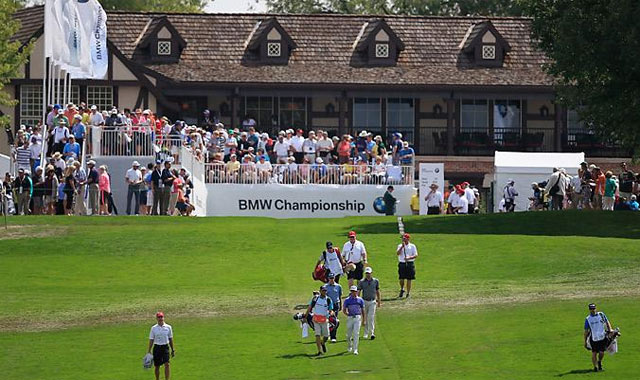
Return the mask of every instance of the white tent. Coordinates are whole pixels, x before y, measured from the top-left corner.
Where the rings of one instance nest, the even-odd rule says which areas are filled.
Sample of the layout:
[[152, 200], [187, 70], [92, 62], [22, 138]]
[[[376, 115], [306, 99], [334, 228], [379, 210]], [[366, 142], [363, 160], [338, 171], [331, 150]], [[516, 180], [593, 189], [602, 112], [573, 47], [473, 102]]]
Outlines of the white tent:
[[526, 211], [529, 206], [529, 202], [528, 198], [533, 195], [531, 188], [532, 183], [546, 181], [551, 174], [554, 167], [559, 168], [564, 168], [570, 176], [577, 175], [580, 163], [584, 161], [584, 153], [535, 153], [513, 152], [495, 152], [494, 165], [494, 179], [495, 183], [494, 200], [494, 212], [498, 212], [498, 206], [503, 196], [503, 190], [509, 179], [515, 180], [515, 187], [519, 195], [516, 197], [515, 208], [516, 211]]

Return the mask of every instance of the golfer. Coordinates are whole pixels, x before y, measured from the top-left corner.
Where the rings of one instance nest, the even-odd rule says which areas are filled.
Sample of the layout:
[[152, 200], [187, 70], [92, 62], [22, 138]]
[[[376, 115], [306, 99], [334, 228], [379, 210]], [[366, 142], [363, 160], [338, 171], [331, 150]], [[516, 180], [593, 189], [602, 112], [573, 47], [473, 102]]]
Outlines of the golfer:
[[335, 276], [335, 282], [339, 283], [340, 276], [343, 274], [343, 268], [346, 264], [340, 254], [339, 250], [333, 247], [333, 243], [330, 241], [326, 241], [326, 249], [327, 250], [323, 251], [316, 264], [316, 267], [323, 262], [325, 267], [329, 269], [329, 272]]
[[165, 380], [170, 380], [169, 346], [171, 349], [171, 357], [175, 356], [172, 327], [164, 322], [164, 315], [161, 311], [156, 314], [157, 324], [153, 325], [150, 332], [148, 349], [148, 353], [151, 353], [153, 347], [153, 357], [155, 369], [155, 376], [156, 380], [159, 380], [159, 372], [160, 366], [164, 365]]
[[328, 320], [329, 316], [333, 314], [333, 304], [331, 300], [327, 295], [327, 286], [326, 284], [320, 287], [320, 295], [314, 298], [310, 303], [305, 316], [312, 313], [312, 318], [314, 325], [314, 330], [316, 339], [316, 343], [318, 351], [316, 356], [319, 356], [327, 352], [326, 346], [326, 342], [329, 338], [329, 322]]
[[604, 313], [596, 310], [596, 304], [592, 303], [588, 305], [589, 313], [585, 320], [584, 327], [585, 333], [584, 331], [585, 348], [588, 348], [588, 343], [590, 344], [592, 353], [592, 361], [594, 368], [594, 372], [603, 371], [602, 362], [607, 345], [606, 333], [612, 330], [611, 324]]
[[406, 233], [402, 237], [402, 243], [397, 248], [398, 265], [399, 283], [401, 288], [399, 294], [399, 298], [402, 298], [405, 292], [405, 279], [407, 283], [406, 297], [409, 298], [412, 284], [412, 282], [415, 278], [415, 260], [418, 256], [417, 248], [414, 244], [410, 243], [410, 234]]
[[348, 352], [353, 352], [354, 355], [358, 355], [358, 348], [360, 327], [363, 322], [366, 328], [366, 321], [363, 321], [363, 315], [366, 315], [364, 303], [363, 299], [357, 296], [358, 287], [354, 285], [350, 287], [350, 294], [343, 303], [343, 312], [347, 317], [347, 334]]
[[375, 318], [376, 308], [381, 306], [381, 300], [379, 288], [379, 283], [378, 279], [372, 277], [372, 268], [368, 266], [365, 270], [365, 279], [359, 282], [358, 287], [358, 295], [361, 296], [364, 301], [365, 313], [366, 317], [365, 320], [364, 339], [366, 339], [370, 336], [373, 341], [375, 338]]
[[348, 241], [343, 245], [342, 255], [346, 264], [348, 283], [350, 288], [353, 284], [354, 280], [360, 281], [363, 277], [364, 264], [367, 263], [367, 253], [364, 244], [360, 241], [356, 240], [356, 232], [351, 230], [348, 234], [349, 241]]

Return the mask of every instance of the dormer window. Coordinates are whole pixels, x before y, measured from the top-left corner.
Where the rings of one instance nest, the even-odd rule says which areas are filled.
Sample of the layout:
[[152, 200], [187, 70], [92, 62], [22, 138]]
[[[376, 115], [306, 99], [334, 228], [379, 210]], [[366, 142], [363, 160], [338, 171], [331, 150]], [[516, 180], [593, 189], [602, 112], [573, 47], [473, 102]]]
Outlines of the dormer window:
[[482, 50], [482, 59], [487, 60], [495, 60], [496, 54], [496, 49], [495, 45], [483, 45]]
[[268, 57], [280, 57], [281, 55], [281, 43], [279, 42], [268, 42], [267, 45], [267, 53]]
[[505, 55], [511, 48], [507, 41], [503, 38], [490, 21], [484, 21], [470, 26], [463, 40], [460, 45], [461, 50], [471, 58], [472, 63], [478, 66], [491, 67], [502, 67]]
[[353, 47], [354, 53], [351, 60], [351, 65], [356, 66], [395, 66], [400, 51], [404, 50], [404, 44], [395, 33], [383, 19], [372, 19], [363, 25], [354, 43]]
[[158, 41], [157, 50], [157, 54], [160, 56], [170, 56], [171, 54], [171, 41]]
[[180, 56], [186, 45], [186, 41], [182, 38], [180, 34], [173, 26], [166, 16], [155, 16], [148, 20], [148, 21], [135, 43], [136, 46], [133, 55], [134, 60], [145, 63], [175, 63], [179, 62]]
[[375, 54], [376, 58], [389, 58], [389, 44], [387, 43], [376, 43], [376, 52]]
[[286, 65], [292, 50], [297, 47], [289, 35], [274, 17], [268, 19], [258, 22], [250, 34], [245, 44], [245, 53], [242, 61], [247, 64], [253, 63], [258, 64]]

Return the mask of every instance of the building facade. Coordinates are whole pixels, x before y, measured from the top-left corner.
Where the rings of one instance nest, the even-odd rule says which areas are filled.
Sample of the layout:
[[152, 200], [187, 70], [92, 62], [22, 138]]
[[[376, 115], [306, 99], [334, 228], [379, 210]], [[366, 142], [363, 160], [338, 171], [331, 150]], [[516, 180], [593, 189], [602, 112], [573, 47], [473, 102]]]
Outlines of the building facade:
[[[108, 12], [109, 71], [106, 80], [74, 81], [71, 99], [75, 104], [81, 100], [105, 109], [114, 105], [120, 108], [151, 108], [159, 114], [197, 124], [204, 109], [210, 109], [225, 125], [238, 126], [246, 115], [256, 120], [259, 130], [273, 133], [283, 128], [322, 129], [337, 134], [369, 131], [384, 137], [398, 131], [412, 144], [420, 161], [444, 162], [448, 179], [466, 178], [481, 186], [493, 169], [491, 157], [496, 150], [547, 152], [582, 151], [598, 162], [629, 155], [612, 142], [599, 140], [579, 119], [577, 113], [554, 103], [554, 80], [542, 70], [548, 58], [533, 45], [530, 35], [531, 20], [526, 18], [371, 16], [324, 14], [307, 15], [223, 14], [164, 14], [149, 12]], [[14, 117], [17, 124], [33, 124], [41, 118], [43, 59], [43, 7], [20, 10], [15, 16], [23, 23], [15, 38], [22, 42], [35, 41], [34, 50], [21, 78], [14, 79], [6, 89], [20, 102], [15, 108], [0, 110]]]

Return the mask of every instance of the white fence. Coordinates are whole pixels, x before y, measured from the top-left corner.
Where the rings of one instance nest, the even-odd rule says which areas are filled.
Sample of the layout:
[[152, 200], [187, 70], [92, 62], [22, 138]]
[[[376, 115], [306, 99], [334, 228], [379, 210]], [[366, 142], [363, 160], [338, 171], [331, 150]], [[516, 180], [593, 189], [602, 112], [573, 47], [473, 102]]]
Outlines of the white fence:
[[380, 185], [384, 184], [413, 185], [414, 179], [414, 166], [356, 165], [349, 164], [341, 165], [289, 164], [262, 165], [251, 163], [234, 164], [224, 163], [207, 163], [205, 167], [205, 182], [213, 184], [315, 184], [338, 185]]
[[182, 140], [180, 136], [171, 136], [162, 134], [158, 134], [151, 130], [149, 126], [125, 126], [121, 127], [91, 127], [90, 138], [91, 143], [90, 152], [94, 157], [111, 156], [154, 156], [163, 160], [173, 156], [174, 163], [179, 164], [180, 162]]

